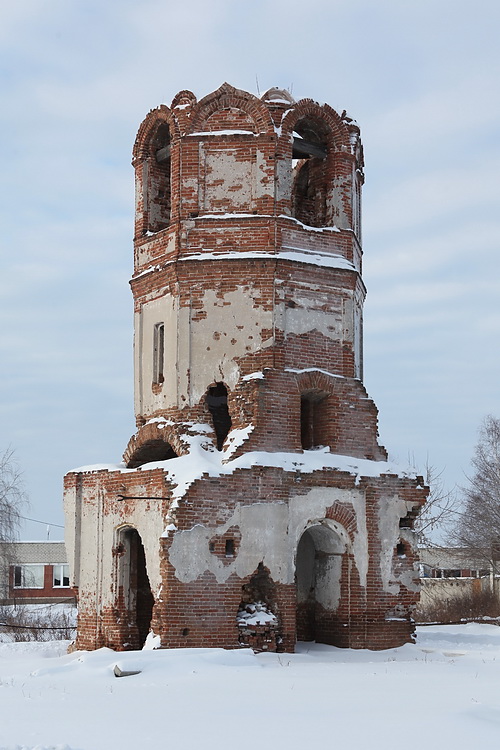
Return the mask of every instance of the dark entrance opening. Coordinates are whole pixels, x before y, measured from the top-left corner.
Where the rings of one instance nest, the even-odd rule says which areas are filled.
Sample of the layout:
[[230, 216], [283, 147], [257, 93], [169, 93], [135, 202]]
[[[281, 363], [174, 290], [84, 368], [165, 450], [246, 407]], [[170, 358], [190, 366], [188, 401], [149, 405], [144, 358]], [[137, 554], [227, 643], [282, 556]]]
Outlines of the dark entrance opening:
[[[120, 532], [120, 542], [122, 553], [120, 560], [119, 587], [119, 597], [123, 602], [124, 607], [128, 611], [129, 617], [131, 644], [132, 648], [142, 648], [145, 642], [150, 629], [154, 601], [147, 572], [144, 547], [140, 536], [136, 529], [131, 527], [125, 527]], [[138, 643], [133, 643], [134, 639]]]
[[221, 451], [225, 440], [231, 428], [232, 421], [228, 409], [227, 400], [228, 394], [227, 389], [222, 382], [217, 382], [215, 386], [209, 387], [206, 399], [207, 406], [212, 416], [213, 424], [217, 439], [217, 449]]
[[314, 641], [335, 645], [335, 633], [337, 629], [337, 618], [336, 614], [341, 598], [341, 585], [342, 563], [346, 546], [340, 535], [324, 524], [318, 524], [306, 530], [300, 538], [297, 550], [296, 566], [297, 613], [296, 618], [297, 640], [306, 641]]
[[165, 460], [178, 457], [170, 444], [161, 439], [151, 439], [146, 442], [137, 448], [131, 457], [126, 468], [136, 468], [147, 463]]

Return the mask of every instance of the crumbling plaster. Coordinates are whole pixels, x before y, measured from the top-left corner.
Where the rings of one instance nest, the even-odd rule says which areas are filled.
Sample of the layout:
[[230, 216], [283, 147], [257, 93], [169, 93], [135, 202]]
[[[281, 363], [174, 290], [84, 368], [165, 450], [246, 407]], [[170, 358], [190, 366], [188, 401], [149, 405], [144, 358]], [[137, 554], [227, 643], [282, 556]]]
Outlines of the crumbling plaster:
[[[146, 500], [129, 504], [109, 495], [103, 487], [98, 485], [93, 493], [87, 491], [83, 506], [77, 490], [65, 490], [65, 510], [67, 521], [66, 545], [73, 576], [74, 585], [78, 586], [81, 592], [80, 602], [83, 607], [92, 603], [100, 612], [103, 607], [113, 606], [115, 599], [112, 584], [116, 576], [116, 564], [113, 551], [116, 547], [118, 530], [124, 526], [136, 528], [143, 543], [149, 580], [153, 595], [158, 596], [161, 586], [159, 545], [164, 526], [162, 511], [161, 500]], [[140, 474], [137, 483], [127, 486], [127, 495], [144, 495], [144, 488], [140, 481]], [[79, 519], [77, 535], [73, 533], [75, 517]]]
[[405, 517], [413, 508], [413, 504], [408, 504], [403, 498], [395, 494], [381, 496], [378, 508], [378, 517], [379, 533], [381, 542], [379, 551], [380, 569], [383, 590], [390, 594], [398, 594], [402, 585], [412, 592], [418, 592], [420, 588], [417, 570], [406, 570], [396, 574], [393, 564], [394, 551], [403, 533], [409, 543], [414, 544], [413, 532], [409, 530], [401, 530], [399, 526], [400, 519]]
[[[358, 490], [344, 490], [337, 488], [312, 488], [307, 493], [290, 497], [289, 503], [265, 503], [239, 504], [226, 522], [219, 526], [205, 526], [198, 523], [191, 529], [174, 533], [169, 552], [169, 559], [179, 580], [186, 582], [194, 581], [208, 571], [214, 575], [218, 583], [224, 583], [233, 572], [242, 578], [252, 574], [261, 561], [269, 569], [271, 577], [277, 582], [293, 584], [295, 577], [295, 557], [298, 543], [305, 530], [319, 523], [324, 524], [337, 534], [352, 551], [362, 586], [366, 586], [366, 577], [368, 566], [368, 546], [366, 525], [364, 493]], [[241, 534], [238, 552], [233, 562], [226, 564], [209, 551], [209, 541], [215, 536], [223, 536], [232, 526], [237, 526]], [[347, 533], [340, 524], [325, 518], [327, 509], [336, 502], [345, 503], [355, 510], [357, 521], [357, 529], [352, 544]]]

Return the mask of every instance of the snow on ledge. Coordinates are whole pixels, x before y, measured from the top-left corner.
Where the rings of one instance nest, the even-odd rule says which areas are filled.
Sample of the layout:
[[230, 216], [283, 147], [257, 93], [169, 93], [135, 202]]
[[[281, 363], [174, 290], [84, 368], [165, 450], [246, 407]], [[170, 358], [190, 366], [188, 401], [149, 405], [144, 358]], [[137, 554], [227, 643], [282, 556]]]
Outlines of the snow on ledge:
[[330, 377], [336, 378], [345, 379], [345, 376], [333, 373], [320, 368], [313, 367], [309, 368], [300, 369], [290, 368], [284, 368], [284, 371], [297, 374], [301, 374], [309, 372], [318, 372], [326, 375]]
[[[229, 451], [222, 452], [204, 448], [206, 439], [203, 435], [190, 436], [190, 449], [188, 453], [175, 458], [148, 463], [133, 469], [127, 469], [123, 463], [115, 464], [99, 464], [77, 468], [70, 473], [90, 473], [101, 471], [128, 473], [161, 469], [172, 486], [172, 509], [178, 507], [178, 503], [192, 484], [203, 476], [218, 477], [232, 475], [236, 470], [250, 469], [256, 466], [281, 468], [285, 471], [307, 474], [325, 469], [330, 469], [354, 475], [358, 485], [362, 477], [378, 477], [382, 475], [393, 475], [405, 478], [416, 478], [416, 470], [411, 467], [402, 467], [391, 461], [377, 461], [330, 453], [329, 447], [324, 447], [299, 453], [249, 451], [231, 460], [227, 461]], [[231, 432], [228, 438], [231, 452], [250, 434], [251, 426], [240, 430], [235, 430], [234, 449], [231, 439]], [[167, 528], [165, 535], [170, 534], [171, 528]]]
[[203, 251], [198, 253], [194, 253], [177, 259], [177, 262], [192, 261], [222, 260], [259, 259], [273, 259], [277, 258], [296, 262], [300, 262], [327, 268], [333, 268], [351, 270], [356, 270], [354, 265], [343, 256], [315, 251], [291, 249], [287, 249], [276, 252], [250, 251]]
[[246, 375], [241, 378], [242, 381], [249, 381], [255, 379], [264, 379], [264, 373], [261, 371], [257, 371]]

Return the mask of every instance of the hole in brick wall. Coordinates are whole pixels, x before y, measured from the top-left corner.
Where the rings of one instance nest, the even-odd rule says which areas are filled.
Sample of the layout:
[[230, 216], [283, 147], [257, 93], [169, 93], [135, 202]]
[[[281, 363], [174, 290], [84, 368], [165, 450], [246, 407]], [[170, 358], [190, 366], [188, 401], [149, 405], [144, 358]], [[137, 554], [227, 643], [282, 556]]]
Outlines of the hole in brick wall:
[[209, 550], [210, 552], [214, 552], [215, 550], [215, 544], [214, 542], [210, 542], [209, 545]]
[[404, 517], [400, 518], [399, 523], [399, 528], [403, 529], [404, 528], [413, 529], [416, 516], [419, 511], [415, 510], [410, 512]]
[[183, 628], [181, 632], [181, 635], [185, 637], [189, 634], [189, 628]]
[[301, 444], [304, 451], [329, 444], [328, 433], [328, 417], [326, 407], [326, 393], [319, 391], [309, 391], [301, 395], [300, 418]]
[[235, 547], [234, 540], [232, 539], [226, 539], [225, 546], [225, 556], [228, 557], [234, 557], [235, 553]]
[[228, 409], [227, 400], [228, 392], [226, 387], [222, 382], [218, 382], [216, 385], [209, 388], [206, 397], [206, 403], [212, 417], [213, 424], [217, 439], [217, 450], [222, 450], [223, 444], [228, 434], [232, 424], [230, 415]]
[[177, 455], [170, 444], [160, 439], [154, 439], [146, 442], [135, 450], [128, 463], [126, 468], [136, 468], [150, 462], [161, 461], [177, 457]]
[[268, 569], [260, 562], [256, 571], [247, 584], [242, 586], [242, 598], [239, 607], [239, 611], [245, 610], [248, 605], [253, 605], [257, 603], [271, 612], [275, 612], [276, 608], [276, 586], [271, 577]]
[[400, 540], [396, 546], [396, 553], [398, 557], [404, 557], [406, 556], [407, 548], [405, 543], [401, 541]]

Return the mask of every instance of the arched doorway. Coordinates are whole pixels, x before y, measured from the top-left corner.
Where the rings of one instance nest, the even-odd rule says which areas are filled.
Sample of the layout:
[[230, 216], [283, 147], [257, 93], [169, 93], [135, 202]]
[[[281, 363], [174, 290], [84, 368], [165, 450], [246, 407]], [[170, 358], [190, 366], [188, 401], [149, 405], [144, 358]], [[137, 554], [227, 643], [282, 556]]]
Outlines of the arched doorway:
[[305, 530], [298, 543], [296, 559], [296, 576], [297, 610], [296, 620], [297, 640], [314, 641], [335, 645], [338, 619], [336, 614], [341, 601], [343, 563], [345, 559], [348, 541], [346, 532], [341, 528], [334, 529], [327, 520], [316, 524]]
[[150, 629], [154, 601], [147, 572], [144, 548], [140, 535], [135, 528], [128, 526], [118, 529], [118, 548], [120, 552], [118, 574], [118, 599], [120, 608], [125, 610], [129, 626], [129, 642], [132, 648], [142, 648]]

